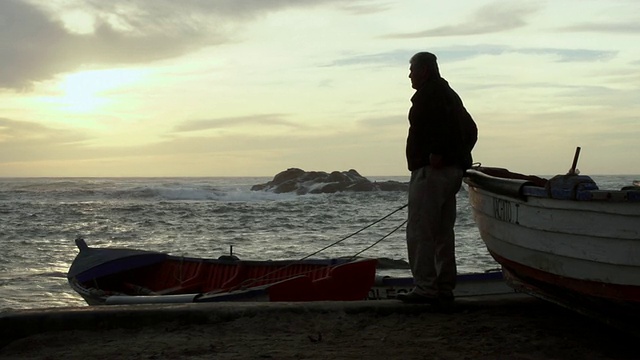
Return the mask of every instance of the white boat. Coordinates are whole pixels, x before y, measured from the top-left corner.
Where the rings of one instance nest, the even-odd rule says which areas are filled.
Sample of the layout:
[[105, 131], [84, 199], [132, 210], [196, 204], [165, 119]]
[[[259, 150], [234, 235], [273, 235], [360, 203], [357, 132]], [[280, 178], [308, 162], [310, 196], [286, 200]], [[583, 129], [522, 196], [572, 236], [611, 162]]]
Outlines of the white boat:
[[512, 173], [505, 169], [479, 167], [467, 171], [466, 183], [475, 220], [482, 238], [492, 256], [502, 266], [505, 279], [509, 285], [517, 289], [585, 313], [615, 312], [640, 314], [640, 188], [626, 187], [620, 190], [601, 190], [589, 176], [576, 175], [575, 171], [546, 180], [538, 177]]

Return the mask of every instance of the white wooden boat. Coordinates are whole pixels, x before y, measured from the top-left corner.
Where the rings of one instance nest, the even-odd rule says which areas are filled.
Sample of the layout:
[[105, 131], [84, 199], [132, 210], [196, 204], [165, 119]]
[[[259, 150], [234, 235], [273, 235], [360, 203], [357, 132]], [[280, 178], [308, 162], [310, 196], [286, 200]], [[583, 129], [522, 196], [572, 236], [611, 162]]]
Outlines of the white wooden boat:
[[502, 266], [505, 280], [512, 287], [585, 313], [618, 311], [619, 315], [633, 313], [640, 316], [640, 188], [632, 186], [617, 190], [601, 190], [589, 176], [577, 175], [573, 170], [567, 175], [556, 176], [548, 180], [509, 172], [505, 169], [480, 167], [468, 171], [465, 179], [475, 220], [482, 238], [491, 254]]

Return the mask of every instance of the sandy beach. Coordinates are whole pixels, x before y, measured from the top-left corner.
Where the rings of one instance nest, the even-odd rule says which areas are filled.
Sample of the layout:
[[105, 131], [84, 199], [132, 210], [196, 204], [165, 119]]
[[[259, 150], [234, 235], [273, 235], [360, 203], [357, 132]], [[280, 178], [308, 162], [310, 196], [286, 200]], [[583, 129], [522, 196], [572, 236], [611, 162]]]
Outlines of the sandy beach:
[[393, 300], [343, 303], [274, 303], [198, 304], [83, 308], [24, 312], [0, 317], [4, 341], [0, 354], [1, 359], [288, 359], [529, 359], [637, 359], [637, 353], [632, 350], [636, 338], [557, 306], [527, 297], [517, 299], [457, 302], [455, 311], [449, 314], [437, 313], [422, 305], [405, 305]]

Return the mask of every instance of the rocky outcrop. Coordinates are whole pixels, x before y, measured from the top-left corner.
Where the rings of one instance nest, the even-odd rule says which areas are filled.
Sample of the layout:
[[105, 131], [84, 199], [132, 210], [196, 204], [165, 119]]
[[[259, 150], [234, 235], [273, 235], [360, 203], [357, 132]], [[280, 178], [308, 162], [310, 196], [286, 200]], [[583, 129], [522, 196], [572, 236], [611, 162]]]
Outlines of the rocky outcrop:
[[334, 171], [330, 173], [319, 171], [312, 171], [308, 172], [297, 168], [290, 168], [274, 176], [273, 180], [263, 184], [254, 185], [250, 190], [257, 191], [270, 191], [276, 193], [289, 193], [294, 192], [300, 195], [307, 194], [330, 193], [349, 191], [408, 191], [408, 184], [395, 181], [373, 182], [362, 176], [354, 169], [344, 172]]

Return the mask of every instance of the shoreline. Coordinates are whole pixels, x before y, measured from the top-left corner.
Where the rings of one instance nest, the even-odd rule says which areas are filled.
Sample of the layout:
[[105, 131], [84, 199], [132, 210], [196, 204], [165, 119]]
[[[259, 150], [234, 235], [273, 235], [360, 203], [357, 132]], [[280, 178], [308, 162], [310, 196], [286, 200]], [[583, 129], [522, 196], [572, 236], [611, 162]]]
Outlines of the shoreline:
[[498, 358], [521, 359], [629, 359], [637, 355], [631, 348], [637, 339], [594, 320], [549, 303], [521, 294], [517, 296], [472, 298], [456, 300], [456, 310], [451, 314], [433, 313], [427, 305], [408, 305], [392, 300], [343, 302], [283, 303], [228, 303], [133, 305], [23, 310], [2, 314], [0, 320], [3, 341], [0, 345], [0, 359], [84, 359], [88, 357], [128, 359], [211, 359], [356, 359], [372, 357], [411, 359], [493, 359]]

